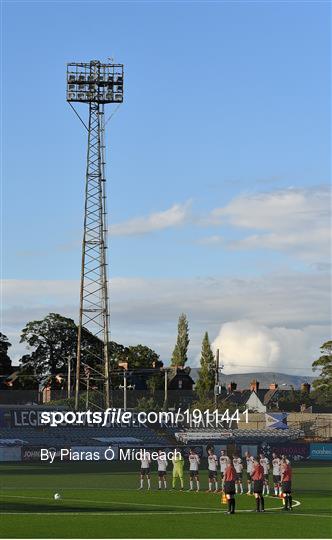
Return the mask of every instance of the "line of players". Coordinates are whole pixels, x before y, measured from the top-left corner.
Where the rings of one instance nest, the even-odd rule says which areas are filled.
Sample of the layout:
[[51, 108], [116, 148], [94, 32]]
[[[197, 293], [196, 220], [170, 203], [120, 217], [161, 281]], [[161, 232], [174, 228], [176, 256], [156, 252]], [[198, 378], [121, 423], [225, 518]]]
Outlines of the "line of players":
[[[269, 481], [269, 462], [263, 454], [256, 458], [246, 452], [244, 457], [246, 462], [248, 494], [253, 493], [256, 503], [256, 512], [265, 512], [264, 491], [268, 494]], [[222, 489], [225, 495], [228, 506], [227, 514], [235, 514], [235, 493], [243, 493], [243, 484], [242, 480], [243, 468], [242, 459], [237, 455], [233, 455], [232, 459], [226, 455], [222, 450], [219, 459]], [[284, 456], [279, 457], [273, 453], [272, 458], [272, 470], [276, 497], [282, 489], [283, 505], [283, 510], [292, 510], [292, 497], [291, 493], [292, 471], [289, 460]], [[200, 458], [194, 450], [190, 449], [188, 458], [189, 462], [190, 491], [194, 491], [194, 481], [196, 481], [196, 491], [200, 491], [199, 470]], [[218, 493], [218, 459], [213, 449], [208, 449], [209, 493], [213, 486]], [[173, 479], [172, 486], [175, 490], [176, 479], [179, 478], [181, 491], [184, 487], [183, 474], [184, 461], [180, 451], [178, 457], [173, 459]], [[165, 489], [167, 488], [166, 473], [168, 464], [164, 453], [160, 450], [157, 461], [158, 465], [159, 489], [161, 489], [163, 484]], [[139, 489], [142, 489], [145, 476], [150, 490], [150, 458], [148, 453], [141, 462], [141, 481]]]
[[[280, 457], [273, 453], [271, 463], [265, 455], [261, 453], [256, 460], [249, 452], [245, 452], [244, 459], [234, 453], [231, 459], [227, 456], [224, 450], [221, 450], [219, 460], [213, 449], [209, 448], [207, 457], [208, 465], [208, 488], [207, 492], [218, 492], [224, 490], [225, 479], [224, 479], [226, 468], [230, 463], [234, 467], [235, 473], [235, 494], [244, 494], [244, 469], [246, 469], [246, 476], [247, 496], [254, 493], [254, 480], [252, 476], [257, 462], [262, 467], [263, 473], [262, 495], [270, 495], [269, 475], [272, 464], [272, 473], [274, 489], [274, 496], [278, 496], [282, 494], [281, 478], [283, 465], [290, 463], [284, 455]], [[194, 449], [190, 449], [188, 457], [189, 463], [189, 491], [194, 491], [194, 484], [196, 484], [196, 491], [200, 491], [199, 469], [200, 459]], [[157, 461], [158, 471], [158, 489], [167, 489], [167, 471], [168, 463], [160, 449]], [[146, 459], [141, 460], [140, 489], [143, 489], [144, 483], [146, 477], [148, 490], [151, 486], [150, 479], [150, 467], [151, 461], [147, 452]], [[183, 472], [184, 462], [183, 458], [179, 460], [173, 460], [173, 483], [172, 487], [175, 488], [176, 480], [179, 477], [180, 485], [180, 489], [184, 490], [184, 483]], [[218, 481], [218, 466], [220, 469], [220, 484]]]

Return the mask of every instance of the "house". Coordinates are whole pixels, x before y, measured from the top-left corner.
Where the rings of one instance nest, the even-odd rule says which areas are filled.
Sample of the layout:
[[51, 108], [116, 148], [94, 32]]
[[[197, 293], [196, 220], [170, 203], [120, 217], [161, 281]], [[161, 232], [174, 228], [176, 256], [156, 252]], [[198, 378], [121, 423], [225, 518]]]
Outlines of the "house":
[[[123, 376], [126, 377], [126, 388], [131, 390], [127, 395], [129, 407], [135, 407], [138, 399], [151, 397], [161, 406], [165, 405], [165, 401], [170, 408], [177, 407], [186, 407], [190, 406], [195, 397], [193, 388], [195, 383], [190, 374], [190, 367], [174, 366], [164, 368], [162, 362], [158, 361], [149, 368], [134, 369], [130, 369], [128, 362], [119, 362], [117, 366], [123, 370]], [[123, 392], [124, 384], [121, 372], [118, 377], [118, 387], [113, 390], [113, 398], [121, 402], [123, 398]], [[167, 387], [164, 387], [167, 379]]]
[[[237, 390], [237, 387], [236, 383], [230, 383], [227, 388], [227, 395], [224, 402], [227, 402], [233, 403], [239, 407], [242, 406], [254, 412], [266, 412], [274, 410], [279, 410], [279, 401], [282, 399], [290, 399], [294, 389], [293, 387], [289, 388], [280, 388], [277, 383], [271, 383], [268, 388], [259, 388], [259, 382], [255, 379], [251, 381], [249, 389], [241, 390]], [[310, 391], [310, 383], [303, 383], [301, 386], [301, 392], [305, 395], [309, 395]]]
[[195, 398], [194, 387], [195, 382], [190, 375], [190, 368], [181, 366], [173, 366], [167, 370], [167, 403], [170, 408], [180, 408], [184, 409], [189, 408]]
[[[286, 399], [291, 397], [291, 393], [293, 392], [293, 388], [289, 389], [281, 388], [275, 383], [271, 383], [269, 388], [266, 392], [264, 400], [264, 404], [266, 405], [269, 410], [279, 409], [279, 399]], [[306, 388], [306, 392], [310, 393], [310, 385], [304, 384], [303, 386], [309, 387], [308, 390]]]
[[[164, 390], [164, 378], [165, 370], [162, 363], [159, 362], [151, 368], [134, 369], [130, 369], [127, 362], [122, 362], [117, 365], [127, 373], [127, 384], [133, 386], [137, 390], [148, 390], [148, 383], [151, 378], [160, 373], [160, 377], [162, 385], [162, 390]], [[194, 381], [190, 375], [190, 367], [172, 366], [170, 368], [166, 368], [167, 372], [167, 389], [171, 391], [176, 390], [193, 391]]]
[[193, 391], [194, 381], [190, 375], [190, 367], [175, 366], [168, 371], [168, 390], [176, 390]]
[[160, 386], [164, 389], [163, 382], [163, 363], [159, 361], [157, 362], [153, 362], [152, 367], [142, 368], [130, 368], [130, 364], [127, 362], [119, 362], [118, 367], [122, 369], [127, 381], [127, 386], [137, 391], [142, 391], [146, 392], [149, 388], [149, 380], [154, 377], [160, 376]]
[[228, 402], [234, 404], [238, 407], [242, 407], [251, 411], [256, 412], [266, 412], [267, 408], [264, 402], [264, 396], [268, 389], [259, 389], [259, 381], [253, 380], [250, 384], [250, 388], [243, 390], [237, 390], [237, 386], [236, 383], [230, 383], [227, 388], [227, 394], [224, 400], [225, 404]]

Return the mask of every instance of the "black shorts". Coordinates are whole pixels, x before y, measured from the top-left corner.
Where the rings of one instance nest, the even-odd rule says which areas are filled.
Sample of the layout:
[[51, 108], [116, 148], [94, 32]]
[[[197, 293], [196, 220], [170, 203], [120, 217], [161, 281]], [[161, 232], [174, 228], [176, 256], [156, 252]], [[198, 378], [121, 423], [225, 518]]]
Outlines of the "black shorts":
[[264, 474], [264, 477], [267, 482], [269, 479], [269, 474]]
[[141, 470], [140, 471], [142, 476], [149, 475], [150, 473], [150, 468], [141, 468]]
[[237, 481], [242, 481], [243, 474], [242, 472], [238, 472], [237, 474], [236, 472], [236, 477]]
[[235, 493], [235, 481], [225, 481], [224, 486], [224, 490], [225, 494], [234, 495]]
[[217, 475], [217, 471], [214, 471], [210, 470], [209, 469], [208, 474], [209, 479], [215, 479]]
[[282, 485], [282, 492], [287, 494], [291, 493], [291, 481], [286, 481], [288, 482], [283, 482]]
[[190, 470], [189, 472], [190, 474], [190, 478], [194, 478], [198, 477], [199, 473], [199, 471]]
[[158, 471], [158, 474], [159, 478], [162, 478], [166, 476], [166, 471]]
[[280, 483], [281, 480], [281, 476], [279, 475], [273, 475], [273, 481], [275, 484]]
[[221, 471], [220, 476], [221, 474], [221, 478], [222, 480], [224, 476], [224, 472]]
[[261, 494], [263, 491], [263, 480], [254, 480], [253, 492], [256, 493]]

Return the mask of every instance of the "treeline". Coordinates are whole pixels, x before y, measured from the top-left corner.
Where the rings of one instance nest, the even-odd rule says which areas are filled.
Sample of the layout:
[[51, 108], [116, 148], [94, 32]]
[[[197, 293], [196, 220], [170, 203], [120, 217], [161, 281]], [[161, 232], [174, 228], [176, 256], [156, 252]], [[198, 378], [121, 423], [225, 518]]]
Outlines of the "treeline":
[[[72, 374], [76, 369], [76, 359], [78, 328], [73, 319], [65, 317], [56, 313], [50, 313], [44, 319], [28, 322], [21, 332], [20, 342], [26, 345], [30, 352], [22, 356], [19, 361], [19, 367], [13, 366], [9, 354], [11, 344], [6, 336], [0, 332], [0, 376], [8, 376], [14, 371], [18, 372], [15, 382], [15, 388], [30, 389], [35, 388], [47, 377], [55, 381], [57, 376], [66, 377], [68, 364], [70, 362]], [[108, 349], [111, 373], [113, 370], [112, 382], [116, 385], [121, 383], [121, 376], [116, 374], [119, 364], [126, 364], [129, 370], [146, 370], [153, 369], [157, 372], [148, 378], [147, 385], [151, 396], [163, 388], [163, 375], [158, 373], [158, 369], [163, 366], [158, 353], [146, 345], [125, 346], [110, 340]], [[214, 386], [214, 358], [207, 333], [205, 333], [202, 346], [202, 352], [200, 376], [196, 388], [198, 397], [202, 400], [213, 396]], [[188, 320], [185, 314], [181, 314], [178, 321], [177, 337], [170, 363], [171, 367], [184, 368], [188, 360], [188, 349], [190, 341]], [[98, 358], [102, 358], [102, 342], [85, 328], [82, 328], [81, 361], [84, 366], [93, 369], [97, 368]]]
[[[20, 342], [27, 346], [29, 353], [23, 355], [19, 361], [19, 368], [13, 366], [9, 353], [11, 344], [6, 336], [0, 332], [0, 377], [9, 376], [13, 371], [17, 371], [15, 388], [30, 389], [34, 388], [48, 376], [52, 382], [59, 375], [65, 377], [69, 360], [73, 375], [76, 369], [76, 357], [78, 328], [73, 320], [56, 313], [51, 313], [41, 320], [28, 322], [21, 332]], [[110, 370], [116, 373], [112, 375], [112, 383], [116, 386], [121, 385], [121, 374], [116, 374], [119, 364], [126, 364], [129, 371], [154, 369], [155, 373], [147, 378], [148, 398], [153, 398], [156, 392], [163, 389], [163, 374], [161, 368], [163, 364], [158, 353], [146, 345], [125, 346], [110, 340], [109, 347]], [[332, 406], [332, 341], [326, 341], [321, 348], [321, 356], [312, 363], [313, 371], [319, 371], [319, 375], [313, 384], [314, 390], [305, 397], [302, 392], [293, 389], [287, 396], [281, 399], [279, 405], [285, 410], [292, 410], [298, 404]], [[215, 360], [208, 335], [206, 331], [202, 341], [199, 375], [195, 387], [194, 405], [203, 408], [211, 407], [214, 399], [215, 373]], [[187, 317], [183, 312], [178, 319], [177, 337], [170, 363], [171, 367], [184, 368], [188, 360], [189, 328]], [[84, 366], [93, 369], [97, 367], [98, 357], [102, 358], [102, 342], [83, 327], [81, 345], [81, 360]]]

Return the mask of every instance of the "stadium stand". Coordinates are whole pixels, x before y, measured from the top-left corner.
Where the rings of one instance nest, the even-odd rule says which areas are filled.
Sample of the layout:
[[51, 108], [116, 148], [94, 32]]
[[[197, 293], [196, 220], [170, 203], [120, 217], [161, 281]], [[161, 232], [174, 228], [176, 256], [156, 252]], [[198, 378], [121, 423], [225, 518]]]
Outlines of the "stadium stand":
[[23, 445], [38, 446], [84, 445], [95, 446], [100, 445], [101, 438], [108, 442], [124, 441], [139, 442], [143, 444], [160, 445], [169, 445], [169, 440], [147, 427], [134, 428], [118, 427], [106, 428], [84, 427], [68, 427], [46, 428], [27, 427], [23, 428], [0, 428], [0, 445], [2, 440], [11, 440], [15, 439], [23, 441]]
[[177, 441], [187, 444], [193, 443], [198, 444], [204, 444], [211, 442], [243, 443], [251, 441], [255, 441], [256, 443], [265, 442], [284, 442], [299, 439], [304, 436], [304, 432], [299, 429], [291, 428], [286, 430], [264, 429], [228, 429], [223, 430], [204, 428], [203, 429], [191, 430], [185, 430], [174, 432], [175, 437]]

